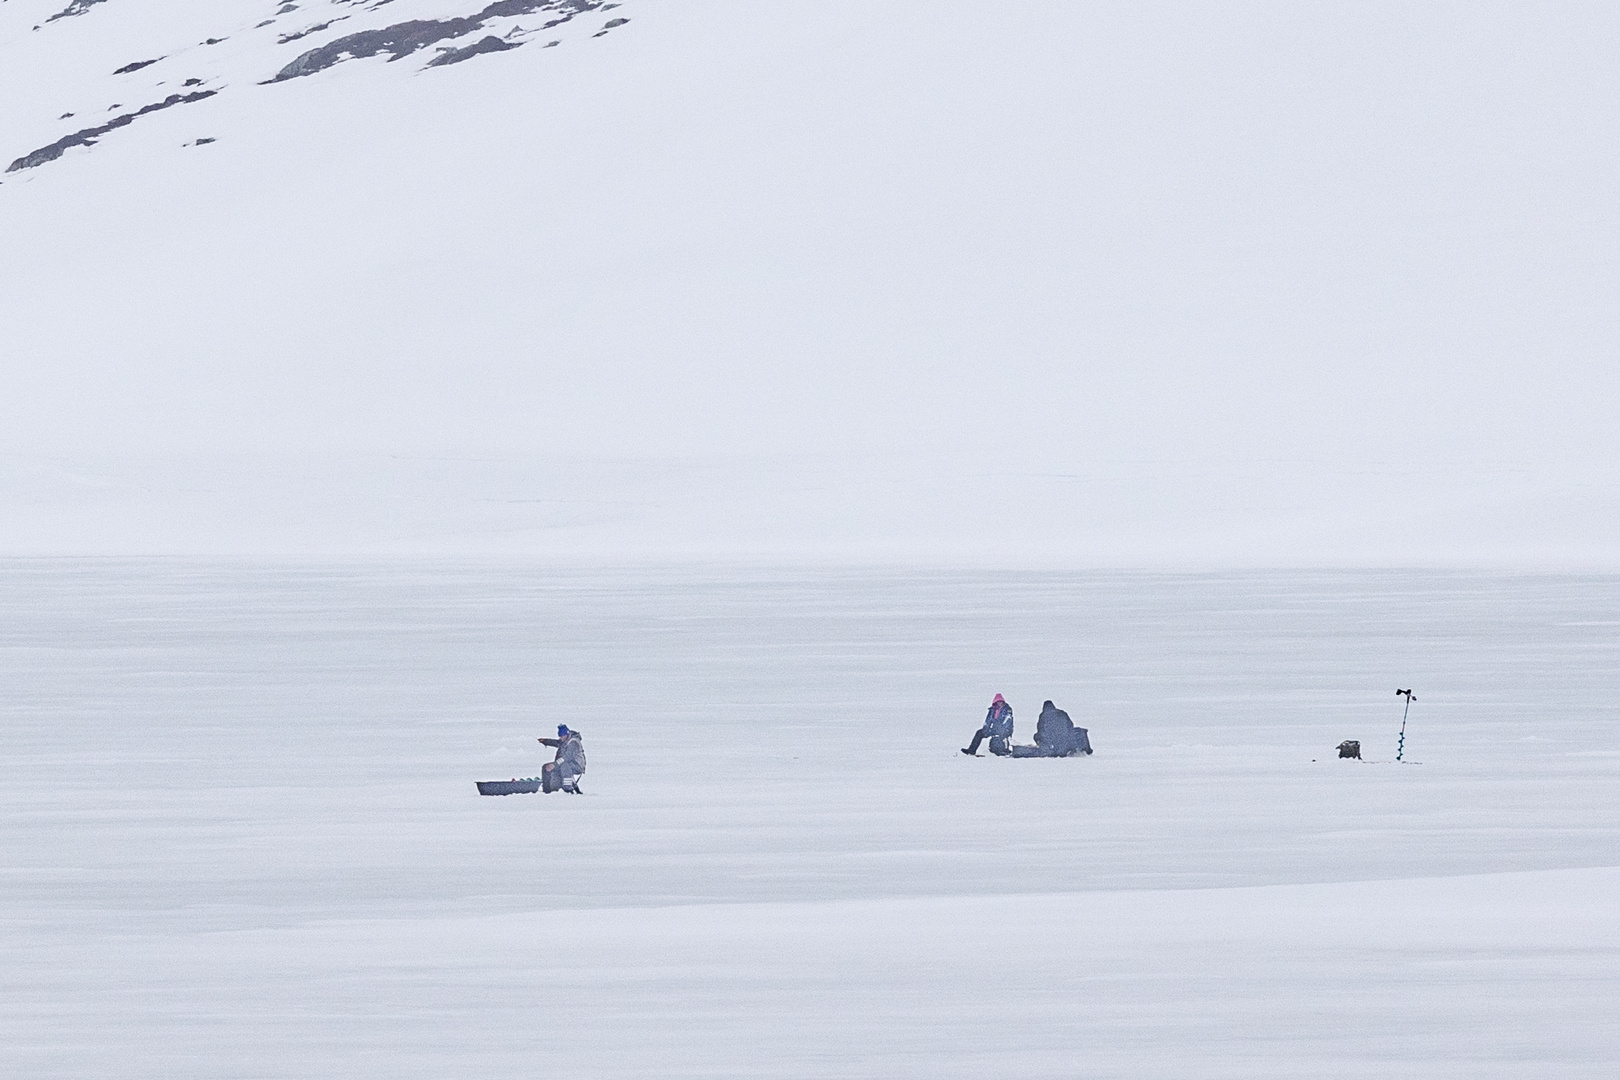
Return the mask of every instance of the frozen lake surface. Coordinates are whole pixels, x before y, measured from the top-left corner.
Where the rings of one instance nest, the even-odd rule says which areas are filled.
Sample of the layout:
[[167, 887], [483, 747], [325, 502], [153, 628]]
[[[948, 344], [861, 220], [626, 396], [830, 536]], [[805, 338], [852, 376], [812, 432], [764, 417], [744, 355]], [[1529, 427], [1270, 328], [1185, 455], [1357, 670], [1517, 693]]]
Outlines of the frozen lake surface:
[[[322, 564], [16, 559], [0, 566], [6, 740], [0, 746], [0, 1070], [44, 1077], [436, 1077], [554, 1069], [579, 1077], [1612, 1076], [1620, 1057], [1620, 744], [1620, 577], [1384, 571], [1182, 574], [679, 568], [561, 569], [495, 562]], [[995, 691], [1008, 695], [1025, 742], [1046, 696], [1090, 728], [1096, 756], [1076, 761], [969, 759], [959, 753]], [[562, 722], [583, 730], [590, 763], [582, 796], [478, 798], [472, 782], [538, 774], [541, 736]], [[1400, 686], [1416, 687], [1405, 765], [1393, 765]], [[1332, 757], [1344, 738], [1361, 739], [1366, 764]]]

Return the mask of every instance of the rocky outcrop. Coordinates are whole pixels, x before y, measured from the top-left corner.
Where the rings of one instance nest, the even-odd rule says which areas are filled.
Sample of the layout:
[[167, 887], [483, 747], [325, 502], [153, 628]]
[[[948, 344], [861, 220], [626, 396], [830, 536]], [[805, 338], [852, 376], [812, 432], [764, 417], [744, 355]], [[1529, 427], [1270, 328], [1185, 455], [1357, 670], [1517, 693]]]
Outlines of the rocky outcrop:
[[48, 18], [47, 23], [54, 22], [61, 19], [85, 14], [91, 7], [104, 1], [102, 0], [74, 0], [62, 11]]
[[[120, 112], [107, 121], [76, 131], [14, 160], [5, 172], [13, 173], [56, 160], [74, 146], [94, 146], [99, 138], [153, 112], [206, 99], [229, 88], [230, 82], [218, 69], [225, 60], [265, 86], [315, 74], [347, 60], [386, 55], [390, 62], [438, 46], [425, 68], [439, 68], [520, 47], [528, 37], [596, 12], [606, 15], [624, 4], [599, 0], [482, 0], [484, 7], [463, 17], [406, 19], [383, 27], [352, 32], [305, 50], [288, 63], [280, 46], [334, 30], [334, 24], [398, 2], [394, 0], [263, 0], [274, 14], [242, 34], [254, 37], [257, 51], [244, 65], [237, 52], [207, 58], [198, 49], [223, 43], [227, 37], [206, 35], [206, 31], [223, 29], [204, 22], [160, 57], [130, 61], [111, 73], [121, 81], [101, 100], [117, 102], [143, 85], [153, 97], [183, 75], [182, 91], [133, 111]], [[69, 0], [47, 23], [82, 15], [106, 0]], [[172, 70], [154, 86], [139, 74], [167, 59], [170, 70], [183, 63], [192, 70]], [[577, 35], [600, 37], [630, 20], [617, 16], [600, 27], [580, 27]], [[271, 26], [296, 10], [311, 16], [300, 28]], [[429, 15], [443, 10], [436, 2], [422, 1]], [[518, 17], [539, 15], [525, 27], [517, 25]], [[544, 42], [545, 49], [559, 44], [565, 33]], [[106, 109], [107, 115], [125, 108], [116, 102]], [[206, 83], [214, 89], [187, 92]], [[206, 18], [209, 4], [196, 9]], [[60, 117], [63, 121], [75, 115], [71, 110]], [[267, 69], [277, 73], [264, 80]]]
[[[545, 23], [546, 29], [565, 23], [580, 15], [603, 8], [602, 0], [496, 0], [474, 15], [444, 20], [412, 20], [377, 29], [350, 34], [302, 54], [284, 67], [268, 82], [276, 83], [317, 73], [348, 59], [367, 58], [387, 53], [391, 62], [442, 41], [451, 40], [476, 32], [494, 19], [543, 11], [557, 11], [558, 16]], [[503, 50], [470, 47], [465, 59], [483, 52]]]
[[439, 67], [463, 62], [481, 54], [511, 50], [520, 46], [522, 42], [509, 41], [490, 35], [469, 46], [444, 50], [439, 56], [428, 62], [427, 67]]
[[215, 96], [216, 91], [208, 90], [185, 95], [173, 94], [162, 101], [144, 107], [132, 113], [122, 114], [100, 125], [78, 131], [19, 158], [12, 162], [6, 171], [10, 173], [34, 167], [60, 158], [67, 149], [76, 146], [92, 146], [98, 138], [116, 129], [127, 126], [140, 117], [179, 105], [198, 101]]

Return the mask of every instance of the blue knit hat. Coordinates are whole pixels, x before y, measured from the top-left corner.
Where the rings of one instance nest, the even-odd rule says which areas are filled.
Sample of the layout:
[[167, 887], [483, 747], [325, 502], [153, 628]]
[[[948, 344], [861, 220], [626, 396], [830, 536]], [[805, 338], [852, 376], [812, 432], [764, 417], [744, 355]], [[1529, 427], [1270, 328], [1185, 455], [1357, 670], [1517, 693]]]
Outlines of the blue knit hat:
[[566, 737], [569, 733], [569, 728], [564, 724], [559, 724], [557, 730], [557, 734], [559, 738]]

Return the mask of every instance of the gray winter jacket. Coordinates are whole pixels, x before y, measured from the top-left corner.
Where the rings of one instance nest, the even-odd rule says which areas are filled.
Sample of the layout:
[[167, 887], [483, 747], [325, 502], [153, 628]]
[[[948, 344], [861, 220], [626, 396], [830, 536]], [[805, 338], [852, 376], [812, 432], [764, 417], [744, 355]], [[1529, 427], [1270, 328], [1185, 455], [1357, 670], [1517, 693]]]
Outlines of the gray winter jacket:
[[579, 733], [571, 731], [565, 739], [540, 738], [538, 741], [547, 746], [556, 748], [554, 763], [557, 771], [565, 777], [576, 777], [583, 774], [586, 769], [586, 759]]
[[557, 767], [566, 776], [580, 776], [586, 771], [586, 758], [580, 735], [576, 732], [571, 732], [559, 748], [556, 757]]

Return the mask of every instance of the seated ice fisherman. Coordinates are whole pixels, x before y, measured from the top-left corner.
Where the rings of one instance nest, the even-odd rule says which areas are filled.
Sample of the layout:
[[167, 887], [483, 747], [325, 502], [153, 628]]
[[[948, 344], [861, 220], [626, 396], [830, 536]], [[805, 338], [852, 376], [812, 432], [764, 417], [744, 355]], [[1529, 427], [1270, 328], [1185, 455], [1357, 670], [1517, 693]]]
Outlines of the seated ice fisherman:
[[981, 740], [989, 737], [989, 749], [992, 754], [1006, 756], [1009, 752], [1009, 741], [1013, 733], [1014, 721], [1012, 710], [1001, 694], [997, 693], [994, 697], [982, 727], [973, 737], [968, 747], [962, 748], [964, 754], [976, 756]]
[[1043, 709], [1038, 720], [1033, 746], [1011, 746], [1011, 757], [1063, 757], [1082, 753], [1088, 755], [1092, 753], [1087, 729], [1076, 727], [1066, 712], [1057, 708], [1051, 700], [1043, 702]]
[[556, 748], [556, 754], [553, 762], [545, 764], [542, 769], [542, 792], [549, 793], [560, 789], [566, 793], [582, 794], [578, 781], [587, 767], [580, 732], [570, 730], [564, 723], [558, 726], [556, 739], [540, 738], [542, 744]]

